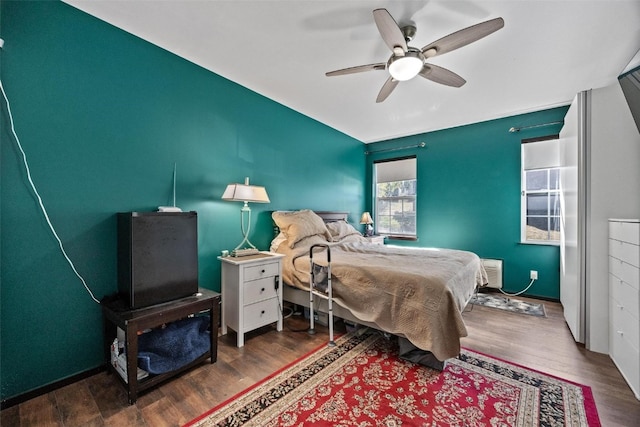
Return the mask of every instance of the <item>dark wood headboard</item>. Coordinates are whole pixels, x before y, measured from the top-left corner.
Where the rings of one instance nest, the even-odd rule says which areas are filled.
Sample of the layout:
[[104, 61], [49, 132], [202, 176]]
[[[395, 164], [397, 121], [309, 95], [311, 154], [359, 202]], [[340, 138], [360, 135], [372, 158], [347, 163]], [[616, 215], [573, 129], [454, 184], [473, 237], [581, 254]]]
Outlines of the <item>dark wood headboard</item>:
[[313, 211], [324, 220], [324, 222], [347, 221], [349, 213], [348, 212], [332, 211]]

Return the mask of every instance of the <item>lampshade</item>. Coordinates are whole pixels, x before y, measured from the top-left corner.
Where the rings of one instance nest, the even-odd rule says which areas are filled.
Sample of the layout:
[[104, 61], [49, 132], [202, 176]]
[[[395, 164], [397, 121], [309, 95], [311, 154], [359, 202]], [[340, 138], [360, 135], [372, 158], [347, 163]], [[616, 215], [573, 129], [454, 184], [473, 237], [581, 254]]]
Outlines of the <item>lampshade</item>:
[[373, 221], [371, 216], [369, 212], [364, 212], [361, 217], [360, 222], [360, 224], [373, 224]]
[[389, 72], [394, 79], [400, 81], [406, 81], [416, 76], [421, 70], [424, 64], [424, 58], [421, 53], [410, 50], [404, 56], [396, 57], [395, 56], [391, 58], [388, 64], [388, 68]]
[[260, 186], [249, 185], [249, 178], [247, 177], [244, 184], [234, 183], [227, 186], [222, 196], [222, 199], [228, 201], [237, 201], [257, 203], [271, 203], [265, 188]]

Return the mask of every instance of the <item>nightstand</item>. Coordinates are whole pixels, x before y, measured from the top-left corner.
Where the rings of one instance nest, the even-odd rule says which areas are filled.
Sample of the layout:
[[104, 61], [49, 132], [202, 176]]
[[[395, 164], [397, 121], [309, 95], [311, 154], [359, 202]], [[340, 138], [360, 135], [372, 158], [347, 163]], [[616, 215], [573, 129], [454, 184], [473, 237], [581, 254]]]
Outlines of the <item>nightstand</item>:
[[261, 252], [255, 255], [240, 257], [218, 257], [222, 264], [221, 278], [222, 308], [222, 315], [221, 334], [226, 335], [228, 327], [237, 332], [237, 347], [243, 347], [245, 333], [277, 321], [277, 331], [281, 331], [283, 326], [282, 311], [282, 295], [281, 264], [283, 255], [267, 252]]
[[365, 236], [365, 239], [369, 242], [373, 244], [382, 245], [384, 245], [385, 240], [385, 236], [381, 235], [375, 235], [371, 236]]

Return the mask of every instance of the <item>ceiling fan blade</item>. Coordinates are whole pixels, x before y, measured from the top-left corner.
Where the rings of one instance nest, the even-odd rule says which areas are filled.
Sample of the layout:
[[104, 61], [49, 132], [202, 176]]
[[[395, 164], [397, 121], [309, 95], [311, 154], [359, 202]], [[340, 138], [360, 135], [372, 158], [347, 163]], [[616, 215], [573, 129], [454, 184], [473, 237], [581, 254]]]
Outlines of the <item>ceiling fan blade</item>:
[[426, 79], [442, 84], [449, 86], [456, 87], [460, 87], [466, 83], [466, 80], [461, 77], [455, 73], [447, 69], [431, 64], [425, 64], [419, 74]]
[[422, 48], [422, 52], [427, 58], [443, 54], [467, 45], [480, 39], [504, 27], [504, 22], [503, 18], [496, 18], [463, 29], [448, 35]]
[[376, 103], [380, 103], [384, 101], [391, 93], [395, 88], [399, 82], [399, 81], [394, 79], [391, 77], [389, 77], [382, 87], [377, 97], [376, 102]]
[[400, 46], [405, 53], [408, 48], [403, 34], [401, 30], [394, 19], [386, 9], [382, 8], [373, 10], [374, 19], [382, 38], [390, 49], [393, 52], [394, 48]]
[[375, 64], [371, 64], [351, 67], [343, 69], [327, 72], [325, 76], [336, 76], [363, 72], [375, 70], [386, 70], [386, 63], [377, 63]]

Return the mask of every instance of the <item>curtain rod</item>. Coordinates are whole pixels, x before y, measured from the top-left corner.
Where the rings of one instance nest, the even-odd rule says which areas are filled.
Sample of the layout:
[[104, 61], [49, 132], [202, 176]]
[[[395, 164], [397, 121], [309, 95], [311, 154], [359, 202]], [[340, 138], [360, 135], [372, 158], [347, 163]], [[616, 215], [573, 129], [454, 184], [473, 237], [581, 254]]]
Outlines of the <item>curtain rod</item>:
[[511, 127], [509, 130], [510, 133], [518, 132], [522, 130], [530, 129], [534, 128], [543, 127], [554, 125], [561, 124], [564, 122], [562, 121], [556, 121], [554, 122], [546, 123], [527, 126], [517, 127]]
[[400, 147], [385, 149], [373, 151], [365, 151], [365, 155], [369, 155], [370, 154], [388, 152], [401, 150], [413, 148], [423, 148], [426, 146], [426, 142], [421, 142], [421, 143], [413, 145]]

